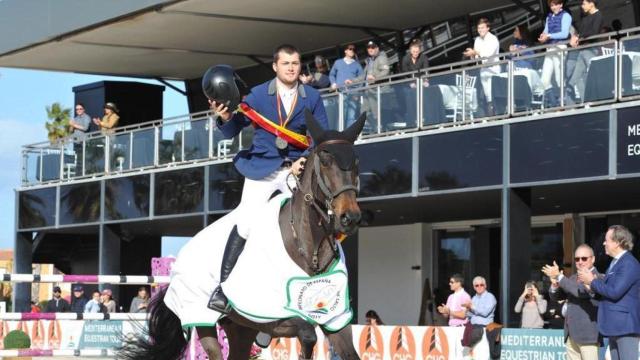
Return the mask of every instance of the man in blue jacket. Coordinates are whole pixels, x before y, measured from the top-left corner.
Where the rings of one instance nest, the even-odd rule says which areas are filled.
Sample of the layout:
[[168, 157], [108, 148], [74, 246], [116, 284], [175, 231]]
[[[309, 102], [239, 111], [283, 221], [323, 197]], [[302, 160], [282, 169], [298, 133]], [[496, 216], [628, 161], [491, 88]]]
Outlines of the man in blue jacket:
[[630, 252], [633, 247], [633, 238], [629, 230], [620, 225], [614, 225], [609, 228], [606, 234], [604, 244], [606, 254], [613, 258], [604, 278], [597, 277], [591, 272], [587, 270], [579, 270], [578, 279], [590, 287], [592, 291], [601, 296], [598, 311], [598, 329], [602, 335], [609, 338], [609, 346], [612, 360], [637, 360], [639, 355], [640, 325], [640, 264]]
[[[254, 87], [241, 105], [242, 112], [232, 114], [224, 104], [209, 103], [218, 115], [218, 127], [226, 138], [232, 138], [241, 132], [244, 127], [254, 123], [256, 127], [251, 148], [238, 153], [234, 160], [236, 168], [245, 178], [241, 201], [237, 209], [238, 224], [232, 230], [223, 255], [220, 278], [221, 283], [227, 279], [243, 249], [250, 230], [252, 211], [266, 203], [272, 194], [277, 190], [286, 193], [291, 193], [287, 184], [290, 173], [297, 177], [303, 169], [308, 147], [306, 136], [305, 109], [310, 110], [322, 128], [328, 128], [328, 121], [322, 100], [318, 91], [311, 87], [298, 82], [301, 69], [300, 51], [290, 45], [282, 45], [275, 50], [272, 67], [276, 74], [276, 78]], [[227, 299], [219, 285], [214, 291], [208, 307], [225, 314], [229, 311]]]

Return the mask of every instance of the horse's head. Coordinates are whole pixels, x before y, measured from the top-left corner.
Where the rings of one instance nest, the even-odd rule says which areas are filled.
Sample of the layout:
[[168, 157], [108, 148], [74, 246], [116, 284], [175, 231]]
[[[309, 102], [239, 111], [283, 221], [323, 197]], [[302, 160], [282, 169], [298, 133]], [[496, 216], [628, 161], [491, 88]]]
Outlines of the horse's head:
[[324, 212], [323, 216], [332, 227], [335, 233], [353, 234], [357, 229], [361, 218], [361, 214], [356, 198], [359, 187], [358, 168], [358, 159], [355, 153], [353, 145], [364, 125], [366, 117], [363, 113], [357, 121], [348, 128], [341, 132], [333, 130], [324, 130], [317, 122], [309, 110], [305, 113], [307, 125], [315, 146], [309, 157], [305, 167], [305, 182], [311, 185], [310, 192], [314, 202], [319, 205], [320, 211]]

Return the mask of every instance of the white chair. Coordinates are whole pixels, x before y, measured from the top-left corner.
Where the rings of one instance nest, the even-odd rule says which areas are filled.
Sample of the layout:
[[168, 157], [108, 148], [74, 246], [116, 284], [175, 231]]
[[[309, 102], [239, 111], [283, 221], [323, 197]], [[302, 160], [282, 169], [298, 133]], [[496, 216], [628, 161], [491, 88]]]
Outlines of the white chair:
[[615, 49], [603, 46], [602, 48], [601, 46], [601, 51], [603, 55], [608, 56], [613, 56], [615, 52]]
[[233, 141], [234, 140], [228, 139], [223, 139], [218, 142], [217, 147], [217, 156], [220, 157], [226, 157], [229, 153], [231, 151], [230, 146], [232, 145]]
[[[452, 119], [452, 121], [456, 122], [459, 114], [461, 115], [461, 121], [463, 118], [470, 119], [474, 119], [474, 110], [473, 101], [475, 94], [475, 87], [477, 76], [466, 75], [464, 82], [461, 74], [456, 74], [456, 86], [458, 90], [456, 105], [453, 109], [453, 114], [446, 116]], [[463, 107], [465, 108], [466, 116], [462, 116]], [[463, 106], [464, 100], [468, 100], [466, 106]]]

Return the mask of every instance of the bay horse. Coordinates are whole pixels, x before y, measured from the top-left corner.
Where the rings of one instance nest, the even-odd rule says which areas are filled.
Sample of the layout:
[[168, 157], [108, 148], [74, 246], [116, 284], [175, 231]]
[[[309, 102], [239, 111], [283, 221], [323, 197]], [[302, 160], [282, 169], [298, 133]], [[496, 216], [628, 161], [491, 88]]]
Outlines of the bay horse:
[[[352, 235], [358, 230], [361, 214], [356, 198], [359, 186], [358, 160], [353, 145], [363, 128], [366, 118], [365, 114], [343, 131], [323, 130], [307, 109], [305, 116], [307, 127], [315, 145], [309, 154], [302, 177], [287, 204], [281, 207], [278, 219], [282, 239], [288, 256], [309, 276], [323, 273], [339, 255], [337, 235]], [[188, 336], [181, 327], [180, 319], [164, 304], [165, 288], [151, 302], [147, 336], [128, 340], [118, 352], [118, 359], [175, 360], [182, 356], [188, 345]], [[274, 337], [297, 337], [301, 345], [300, 359], [312, 359], [313, 351], [317, 338], [314, 326], [299, 316], [266, 323], [256, 323], [244, 317], [233, 309], [227, 316], [219, 321], [226, 333], [229, 344], [229, 360], [249, 360], [250, 349], [258, 333], [262, 332]], [[353, 345], [351, 326], [347, 326], [336, 332], [323, 331], [334, 349], [343, 360], [360, 359]], [[196, 326], [200, 341], [209, 359], [222, 360], [215, 327], [205, 326]]]

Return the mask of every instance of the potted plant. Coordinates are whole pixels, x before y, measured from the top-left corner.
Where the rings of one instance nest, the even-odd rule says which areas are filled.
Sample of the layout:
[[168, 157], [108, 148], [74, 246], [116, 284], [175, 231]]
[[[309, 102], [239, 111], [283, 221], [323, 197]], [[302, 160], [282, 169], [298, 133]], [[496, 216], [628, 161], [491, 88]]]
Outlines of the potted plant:
[[[29, 349], [31, 346], [31, 341], [28, 335], [24, 331], [20, 330], [13, 330], [7, 334], [4, 339], [3, 344], [5, 350], [16, 349]], [[21, 360], [32, 359], [29, 357], [7, 357], [4, 359], [23, 359]]]

